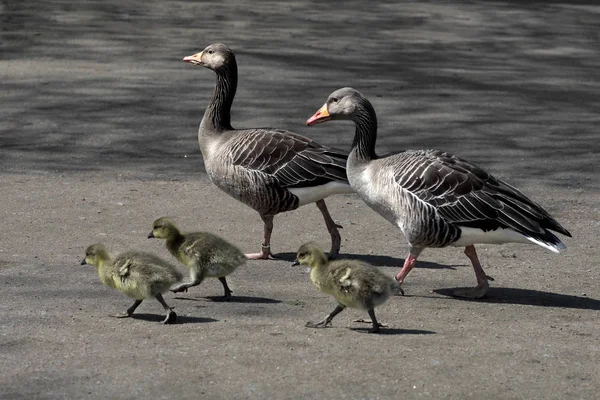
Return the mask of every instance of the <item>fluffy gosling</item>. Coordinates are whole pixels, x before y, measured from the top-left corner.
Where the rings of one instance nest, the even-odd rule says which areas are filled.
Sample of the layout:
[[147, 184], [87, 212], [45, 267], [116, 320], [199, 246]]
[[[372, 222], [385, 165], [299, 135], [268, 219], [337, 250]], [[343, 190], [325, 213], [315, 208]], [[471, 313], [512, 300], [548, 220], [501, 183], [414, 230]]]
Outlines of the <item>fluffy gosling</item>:
[[104, 245], [95, 243], [87, 248], [85, 258], [81, 261], [81, 265], [90, 264], [97, 268], [98, 274], [101, 280], [106, 286], [117, 289], [135, 300], [134, 304], [125, 311], [114, 316], [119, 318], [130, 317], [143, 300], [154, 297], [160, 302], [167, 314], [163, 324], [170, 324], [176, 321], [177, 315], [166, 303], [162, 296], [175, 283], [181, 281], [182, 275], [175, 267], [152, 254], [132, 251], [121, 254], [112, 261]]
[[182, 234], [172, 219], [165, 217], [161, 217], [154, 222], [148, 238], [166, 239], [166, 247], [175, 258], [188, 267], [190, 274], [190, 281], [179, 284], [170, 290], [175, 293], [185, 291], [189, 288], [198, 285], [206, 278], [218, 278], [224, 289], [224, 296], [219, 300], [230, 301], [232, 292], [228, 286], [225, 277], [231, 273], [239, 266], [245, 263], [247, 258], [239, 249], [218, 236], [205, 232], [198, 232]]
[[347, 307], [367, 310], [373, 325], [369, 332], [378, 333], [383, 325], [379, 324], [375, 316], [374, 307], [383, 304], [390, 296], [399, 292], [400, 286], [398, 282], [383, 273], [375, 267], [369, 264], [355, 260], [347, 260], [329, 261], [327, 257], [315, 243], [308, 243], [301, 246], [297, 253], [297, 258], [293, 265], [303, 264], [310, 267], [310, 278], [313, 284], [323, 292], [331, 295], [338, 301], [338, 306], [320, 322], [308, 322], [305, 326], [316, 328], [327, 327], [335, 316]]

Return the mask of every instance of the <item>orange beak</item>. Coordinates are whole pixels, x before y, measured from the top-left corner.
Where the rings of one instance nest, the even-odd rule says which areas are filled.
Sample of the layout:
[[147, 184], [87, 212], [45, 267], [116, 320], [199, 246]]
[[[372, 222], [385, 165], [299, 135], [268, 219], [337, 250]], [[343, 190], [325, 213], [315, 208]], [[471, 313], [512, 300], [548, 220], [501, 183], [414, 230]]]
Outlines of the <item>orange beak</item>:
[[197, 65], [201, 65], [202, 63], [202, 52], [200, 52], [193, 55], [184, 57], [183, 60], [185, 62], [192, 63], [190, 64]]
[[324, 104], [315, 114], [306, 121], [306, 125], [311, 126], [320, 123], [325, 122], [331, 119], [330, 115], [327, 108], [327, 104]]

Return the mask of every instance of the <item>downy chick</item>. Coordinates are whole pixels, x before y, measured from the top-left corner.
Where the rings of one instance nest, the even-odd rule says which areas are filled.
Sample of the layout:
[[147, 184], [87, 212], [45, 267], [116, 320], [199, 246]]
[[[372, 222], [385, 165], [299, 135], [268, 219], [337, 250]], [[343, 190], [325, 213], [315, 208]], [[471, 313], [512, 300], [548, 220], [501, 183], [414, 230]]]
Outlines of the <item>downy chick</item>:
[[154, 222], [148, 238], [166, 239], [166, 247], [175, 258], [188, 267], [190, 274], [190, 281], [182, 283], [172, 288], [172, 292], [178, 292], [187, 291], [188, 288], [199, 285], [206, 278], [218, 278], [224, 289], [224, 297], [220, 299], [228, 302], [231, 298], [231, 292], [225, 277], [231, 273], [239, 266], [245, 263], [247, 258], [239, 249], [218, 236], [205, 232], [198, 232], [182, 234], [172, 219], [165, 217], [161, 217]]
[[399, 283], [376, 268], [366, 263], [355, 260], [346, 260], [328, 261], [327, 257], [315, 243], [307, 243], [300, 247], [297, 254], [297, 259], [293, 265], [303, 264], [310, 267], [310, 278], [313, 284], [323, 292], [331, 295], [338, 301], [338, 306], [320, 322], [307, 322], [306, 327], [327, 327], [335, 316], [347, 307], [367, 310], [373, 325], [369, 332], [374, 333], [379, 332], [382, 325], [378, 323], [373, 308], [382, 304], [392, 295], [397, 293], [400, 289]]
[[152, 254], [147, 253], [130, 251], [122, 254], [112, 260], [103, 244], [94, 244], [87, 248], [85, 258], [81, 261], [81, 265], [89, 264], [96, 267], [101, 280], [106, 286], [117, 289], [135, 300], [134, 304], [124, 312], [113, 316], [120, 318], [130, 317], [143, 300], [154, 297], [160, 302], [167, 314], [163, 324], [175, 323], [177, 315], [166, 303], [162, 296], [175, 283], [181, 281], [182, 275], [175, 267]]

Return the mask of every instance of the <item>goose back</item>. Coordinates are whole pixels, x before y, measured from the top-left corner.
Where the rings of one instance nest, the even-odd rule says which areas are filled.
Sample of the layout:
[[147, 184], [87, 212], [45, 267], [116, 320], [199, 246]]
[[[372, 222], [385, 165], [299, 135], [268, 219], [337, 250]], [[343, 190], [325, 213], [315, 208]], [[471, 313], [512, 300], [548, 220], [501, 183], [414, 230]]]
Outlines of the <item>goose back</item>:
[[[409, 150], [395, 155], [373, 160], [369, 164], [348, 165], [350, 182], [366, 203], [402, 229], [412, 247], [441, 247], [452, 244], [461, 246], [472, 244], [460, 239], [463, 232], [494, 232], [505, 230], [514, 231], [517, 235], [505, 234], [500, 237], [490, 236], [490, 243], [500, 241], [533, 241], [551, 249], [561, 248], [562, 243], [550, 230], [570, 236], [571, 235], [540, 206], [513, 187], [495, 178], [477, 166], [445, 152], [434, 150]], [[481, 235], [476, 240], [486, 242]]]
[[269, 215], [294, 209], [310, 201], [301, 199], [293, 191], [328, 185], [337, 193], [349, 193], [353, 192], [347, 181], [346, 169], [347, 153], [341, 150], [319, 144], [303, 136], [288, 131], [268, 128], [235, 130], [222, 134], [219, 138], [201, 143], [201, 149], [205, 159], [205, 167], [212, 182], [226, 193], [253, 208], [262, 214]]

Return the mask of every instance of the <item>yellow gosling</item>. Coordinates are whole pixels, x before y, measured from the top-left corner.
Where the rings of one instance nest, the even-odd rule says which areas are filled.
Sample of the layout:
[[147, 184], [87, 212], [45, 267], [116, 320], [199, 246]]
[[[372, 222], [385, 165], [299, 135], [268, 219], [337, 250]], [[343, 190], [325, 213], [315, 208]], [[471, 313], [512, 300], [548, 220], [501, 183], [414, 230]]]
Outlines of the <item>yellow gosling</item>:
[[301, 246], [297, 253], [297, 259], [293, 265], [303, 264], [310, 267], [310, 278], [313, 284], [322, 292], [332, 295], [338, 303], [337, 307], [321, 321], [307, 323], [306, 327], [320, 328], [328, 326], [336, 315], [347, 307], [367, 310], [373, 325], [369, 332], [378, 333], [382, 325], [378, 323], [373, 308], [384, 303], [390, 296], [399, 292], [400, 288], [399, 283], [376, 268], [366, 263], [355, 260], [345, 260], [329, 261], [327, 257], [316, 244], [311, 242]]
[[104, 245], [95, 243], [87, 248], [85, 258], [81, 261], [81, 265], [89, 264], [96, 267], [99, 276], [104, 285], [118, 290], [135, 300], [134, 304], [124, 312], [113, 316], [120, 318], [130, 317], [144, 299], [155, 298], [160, 302], [167, 314], [163, 324], [170, 324], [176, 321], [177, 315], [166, 303], [162, 296], [174, 284], [181, 281], [182, 275], [176, 268], [153, 254], [129, 251], [111, 259]]
[[198, 285], [206, 278], [218, 278], [224, 289], [224, 296], [219, 300], [230, 301], [232, 292], [228, 286], [225, 276], [230, 274], [238, 267], [246, 262], [247, 258], [238, 248], [221, 238], [208, 232], [198, 232], [182, 234], [172, 219], [166, 217], [162, 217], [154, 221], [148, 238], [166, 239], [166, 247], [172, 255], [190, 270], [190, 281], [179, 284], [170, 290], [175, 293], [185, 291], [189, 288]]

